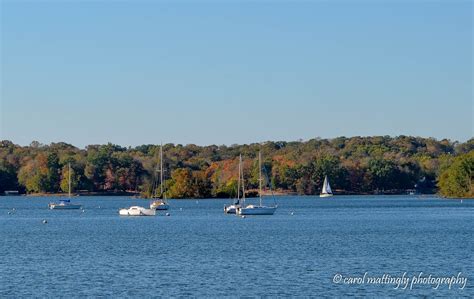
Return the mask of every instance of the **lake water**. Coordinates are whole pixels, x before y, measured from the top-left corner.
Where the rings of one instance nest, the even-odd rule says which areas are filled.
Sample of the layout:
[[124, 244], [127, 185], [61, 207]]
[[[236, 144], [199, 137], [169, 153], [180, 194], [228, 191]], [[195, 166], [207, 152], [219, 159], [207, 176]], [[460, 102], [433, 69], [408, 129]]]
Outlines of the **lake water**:
[[[119, 217], [118, 208], [137, 204], [145, 206], [149, 201], [124, 197], [76, 197], [73, 201], [84, 205], [86, 211], [74, 210], [69, 211], [47, 210], [47, 204], [55, 198], [11, 197], [0, 197], [0, 297], [93, 296], [121, 297], [180, 296], [214, 297], [219, 296], [372, 296], [449, 296], [474, 297], [474, 200], [445, 200], [434, 197], [400, 196], [341, 196], [323, 199], [316, 197], [277, 197], [278, 209], [274, 216], [258, 216], [243, 218], [223, 214], [223, 207], [230, 200], [171, 200], [170, 216], [142, 217]], [[468, 279], [463, 290], [461, 284], [440, 284], [438, 288], [430, 283], [429, 274], [432, 279], [453, 276]], [[386, 279], [403, 277], [411, 279], [405, 290]], [[421, 278], [416, 284], [410, 286], [413, 276]], [[351, 278], [360, 280], [351, 284]], [[385, 283], [381, 280], [385, 274]]]

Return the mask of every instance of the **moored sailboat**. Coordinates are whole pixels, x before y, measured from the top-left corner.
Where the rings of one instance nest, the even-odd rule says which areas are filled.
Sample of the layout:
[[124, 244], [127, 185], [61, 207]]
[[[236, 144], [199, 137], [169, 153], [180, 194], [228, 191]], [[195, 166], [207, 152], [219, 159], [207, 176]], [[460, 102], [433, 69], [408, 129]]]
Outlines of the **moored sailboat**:
[[262, 181], [263, 181], [262, 177], [261, 156], [261, 152], [259, 152], [259, 204], [257, 205], [249, 205], [245, 206], [245, 198], [243, 198], [243, 202], [242, 207], [237, 208], [236, 213], [239, 215], [273, 215], [277, 209], [277, 205], [271, 206], [264, 206], [262, 203]]
[[[242, 168], [242, 157], [240, 154], [239, 158], [238, 175], [237, 198], [232, 204], [228, 206], [224, 206], [224, 213], [229, 214], [236, 214], [237, 207], [238, 208], [240, 208], [240, 194], [241, 176], [243, 179]], [[243, 192], [243, 198], [245, 198], [245, 192]], [[243, 188], [243, 183], [242, 186]]]
[[333, 194], [327, 176], [325, 176], [325, 177], [322, 190], [320, 196], [321, 197], [329, 197], [333, 196]]
[[160, 150], [160, 195], [156, 196], [156, 184], [154, 184], [154, 187], [152, 193], [152, 198], [155, 198], [150, 205], [150, 209], [159, 210], [167, 210], [169, 209], [169, 205], [167, 201], [166, 202], [165, 194], [163, 190], [163, 146], [161, 143]]
[[48, 205], [49, 209], [55, 210], [74, 209], [79, 209], [83, 206], [79, 204], [74, 204], [70, 202], [71, 194], [71, 166], [69, 162], [68, 165], [68, 199], [60, 199], [59, 203], [49, 203]]

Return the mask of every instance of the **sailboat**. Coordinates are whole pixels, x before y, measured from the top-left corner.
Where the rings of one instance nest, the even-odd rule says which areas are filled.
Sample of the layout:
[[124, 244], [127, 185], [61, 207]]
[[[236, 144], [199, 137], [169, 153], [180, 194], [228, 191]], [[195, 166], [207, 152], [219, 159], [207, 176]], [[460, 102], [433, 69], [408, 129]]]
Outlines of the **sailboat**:
[[329, 197], [333, 196], [333, 195], [328, 179], [326, 175], [325, 177], [322, 190], [320, 196], [321, 197]]
[[259, 152], [259, 205], [251, 205], [245, 206], [245, 198], [243, 198], [243, 202], [242, 207], [238, 207], [236, 211], [238, 215], [273, 215], [277, 208], [277, 205], [271, 206], [266, 206], [262, 205], [262, 181], [263, 181], [262, 177], [261, 156], [261, 152]]
[[50, 208], [48, 209], [79, 209], [83, 206], [79, 204], [74, 204], [70, 202], [71, 194], [71, 166], [69, 162], [68, 164], [68, 199], [62, 199], [57, 203], [49, 203], [48, 207]]
[[163, 190], [163, 146], [161, 143], [160, 150], [160, 196], [164, 197], [160, 200], [158, 196], [156, 196], [156, 188], [153, 189], [152, 197], [154, 198], [158, 198], [159, 199], [154, 200], [150, 205], [150, 209], [159, 210], [167, 210], [169, 209], [169, 205], [166, 200], [165, 197]]
[[[224, 206], [224, 213], [229, 214], [236, 214], [237, 207], [238, 208], [240, 208], [240, 194], [241, 176], [243, 180], [242, 165], [242, 157], [240, 154], [239, 158], [238, 175], [237, 198], [236, 200], [234, 200], [233, 204], [228, 206]], [[245, 192], [243, 192], [243, 198], [245, 198]], [[243, 188], [243, 183], [242, 186]]]

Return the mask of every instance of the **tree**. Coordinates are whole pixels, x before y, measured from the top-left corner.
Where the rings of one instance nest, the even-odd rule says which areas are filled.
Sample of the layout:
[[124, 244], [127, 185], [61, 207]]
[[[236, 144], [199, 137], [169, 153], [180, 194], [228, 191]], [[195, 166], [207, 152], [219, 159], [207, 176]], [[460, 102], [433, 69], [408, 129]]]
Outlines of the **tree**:
[[14, 169], [10, 168], [6, 168], [2, 166], [0, 166], [0, 194], [3, 194], [5, 191], [10, 190], [17, 190], [18, 188], [18, 180], [15, 173]]
[[440, 189], [440, 193], [444, 196], [449, 197], [474, 197], [474, 187], [473, 183], [474, 175], [474, 149], [468, 153], [455, 158], [453, 163], [440, 174], [438, 185]]
[[44, 153], [39, 153], [34, 160], [29, 160], [26, 165], [19, 169], [18, 180], [21, 184], [25, 186], [28, 192], [48, 192], [50, 187], [49, 176], [49, 171], [47, 161], [47, 155]]
[[169, 183], [169, 188], [167, 192], [167, 197], [172, 198], [192, 198], [195, 192], [191, 170], [183, 168], [181, 169], [177, 169], [172, 172], [171, 179]]
[[52, 152], [48, 154], [47, 159], [48, 175], [47, 173], [48, 186], [48, 190], [54, 192], [58, 190], [59, 189], [60, 179], [59, 173], [60, 171], [59, 158], [57, 154], [58, 153]]

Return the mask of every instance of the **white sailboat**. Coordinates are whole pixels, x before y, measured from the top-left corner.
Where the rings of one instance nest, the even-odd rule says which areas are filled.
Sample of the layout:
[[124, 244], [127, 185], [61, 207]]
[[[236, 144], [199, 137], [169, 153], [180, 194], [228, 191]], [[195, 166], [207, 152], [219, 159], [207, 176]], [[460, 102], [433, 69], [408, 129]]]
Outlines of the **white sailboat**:
[[[240, 154], [239, 158], [238, 175], [237, 198], [233, 203], [233, 204], [228, 206], [224, 206], [224, 213], [229, 214], [236, 214], [237, 207], [238, 208], [240, 208], [240, 194], [241, 176], [243, 179], [242, 166], [242, 157]], [[243, 198], [245, 198], [245, 192], [243, 192]], [[243, 183], [242, 186], [243, 188]]]
[[259, 205], [249, 205], [245, 206], [245, 198], [243, 198], [243, 202], [242, 207], [237, 208], [236, 213], [239, 215], [273, 215], [277, 208], [277, 205], [271, 206], [264, 206], [262, 203], [262, 177], [261, 156], [261, 152], [259, 152]]
[[[166, 200], [165, 195], [163, 191], [163, 146], [161, 143], [160, 150], [160, 196], [164, 197], [162, 198], [164, 199], [157, 199], [153, 201], [150, 205], [150, 209], [159, 210], [167, 210], [169, 209], [169, 205], [167, 201]], [[153, 189], [153, 195], [151, 196], [155, 197], [156, 195], [156, 188]]]
[[49, 203], [48, 207], [51, 209], [59, 210], [60, 209], [79, 209], [83, 206], [79, 204], [74, 204], [70, 202], [71, 194], [71, 166], [69, 162], [68, 165], [68, 199], [60, 199], [59, 203]]
[[333, 195], [328, 179], [326, 175], [325, 177], [322, 190], [320, 196], [321, 197], [329, 197], [333, 196]]

